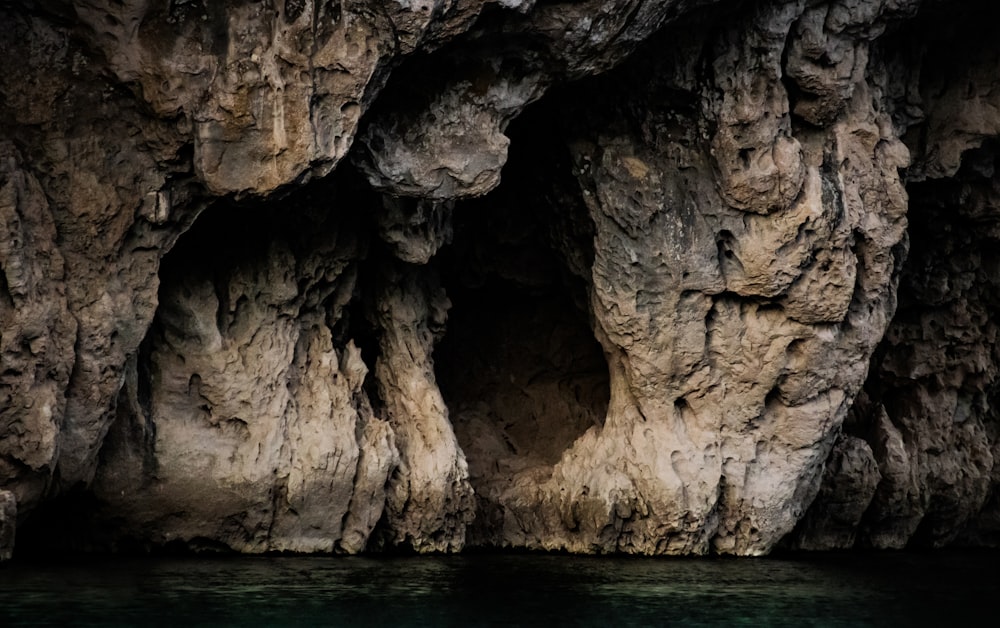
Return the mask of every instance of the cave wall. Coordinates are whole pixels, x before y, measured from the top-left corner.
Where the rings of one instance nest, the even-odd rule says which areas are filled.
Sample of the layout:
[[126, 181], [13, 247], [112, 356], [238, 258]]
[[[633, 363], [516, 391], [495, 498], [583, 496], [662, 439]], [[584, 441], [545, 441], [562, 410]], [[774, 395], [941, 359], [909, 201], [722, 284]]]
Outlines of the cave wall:
[[996, 542], [998, 530], [995, 307], [995, 166], [997, 50], [986, 24], [987, 3], [896, 0], [477, 2], [463, 0], [224, 2], [55, 0], [0, 3], [0, 283], [0, 556], [10, 552], [16, 527], [33, 547], [59, 546], [60, 525], [78, 549], [222, 547], [244, 552], [458, 551], [467, 546], [653, 554], [763, 554], [778, 545], [805, 548]]
[[[878, 52], [902, 79], [896, 89], [896, 118], [908, 124], [905, 139], [914, 156], [907, 171], [909, 256], [900, 276], [897, 312], [871, 362], [869, 376], [828, 462], [821, 494], [788, 542], [793, 548], [830, 549], [856, 546], [873, 548], [938, 547], [954, 543], [993, 546], [997, 543], [996, 466], [998, 423], [995, 407], [997, 352], [995, 324], [996, 267], [995, 254], [997, 211], [994, 138], [998, 120], [991, 98], [999, 58], [996, 44], [979, 44], [986, 31], [975, 3], [958, 10], [932, 4], [900, 32], [886, 38]], [[924, 50], [922, 64], [910, 65], [907, 57], [918, 44]]]

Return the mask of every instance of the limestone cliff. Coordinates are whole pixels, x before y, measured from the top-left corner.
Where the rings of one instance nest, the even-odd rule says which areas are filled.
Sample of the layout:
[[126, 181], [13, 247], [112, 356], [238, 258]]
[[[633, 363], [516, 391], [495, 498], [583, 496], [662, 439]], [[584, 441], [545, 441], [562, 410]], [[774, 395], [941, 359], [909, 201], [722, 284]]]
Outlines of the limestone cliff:
[[14, 542], [30, 549], [228, 548], [244, 552], [458, 551], [469, 546], [651, 554], [764, 554], [775, 547], [826, 548], [998, 543], [1000, 528], [1000, 426], [994, 406], [1000, 348], [996, 340], [1000, 46], [989, 31], [989, 2], [924, 0], [265, 0], [50, 0], [0, 2], [0, 514], [0, 559]]

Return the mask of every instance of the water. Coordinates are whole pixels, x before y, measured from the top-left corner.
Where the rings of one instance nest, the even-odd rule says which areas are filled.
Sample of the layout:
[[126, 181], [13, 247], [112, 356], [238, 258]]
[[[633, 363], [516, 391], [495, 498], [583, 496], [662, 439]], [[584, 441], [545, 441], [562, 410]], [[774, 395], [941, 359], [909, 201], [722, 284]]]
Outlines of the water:
[[270, 557], [95, 559], [56, 562], [18, 562], [0, 565], [0, 626], [66, 625], [75, 626], [563, 626], [889, 626], [981, 624], [994, 614], [1000, 571], [1000, 553], [965, 553], [809, 555], [787, 559], [651, 559], [530, 555], [381, 558], [361, 557]]

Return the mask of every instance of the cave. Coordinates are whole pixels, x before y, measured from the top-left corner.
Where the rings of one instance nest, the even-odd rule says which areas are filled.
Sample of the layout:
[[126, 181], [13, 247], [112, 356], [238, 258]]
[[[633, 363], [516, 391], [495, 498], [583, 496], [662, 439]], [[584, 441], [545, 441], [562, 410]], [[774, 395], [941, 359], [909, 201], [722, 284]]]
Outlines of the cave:
[[573, 273], [568, 257], [578, 256], [579, 271], [589, 272], [591, 221], [581, 206], [574, 214], [572, 197], [561, 207], [552, 205], [561, 179], [570, 190], [568, 156], [560, 155], [558, 138], [552, 138], [546, 110], [536, 107], [512, 125], [510, 154], [500, 186], [486, 197], [457, 204], [454, 211], [454, 237], [434, 261], [451, 304], [446, 331], [434, 352], [435, 370], [459, 442], [469, 464], [470, 482], [477, 495], [477, 513], [470, 532], [471, 545], [502, 543], [502, 494], [516, 483], [544, 483], [563, 454], [585, 431], [601, 429], [609, 402], [609, 378], [606, 360], [592, 329], [588, 294], [589, 276]]
[[27, 550], [57, 535], [48, 525], [99, 517], [90, 529], [135, 535], [141, 547], [223, 547], [249, 553], [457, 552], [468, 546], [632, 554], [766, 554], [780, 542], [803, 549], [998, 544], [997, 299], [997, 49], [986, 2], [657, 2], [638, 0], [483, 4], [461, 0], [433, 10], [425, 3], [274, 3], [274, 13], [228, 1], [196, 20], [196, 4], [172, 12], [155, 3], [2, 3], [5, 72], [0, 72], [0, 345], [0, 559], [9, 553], [16, 526]]

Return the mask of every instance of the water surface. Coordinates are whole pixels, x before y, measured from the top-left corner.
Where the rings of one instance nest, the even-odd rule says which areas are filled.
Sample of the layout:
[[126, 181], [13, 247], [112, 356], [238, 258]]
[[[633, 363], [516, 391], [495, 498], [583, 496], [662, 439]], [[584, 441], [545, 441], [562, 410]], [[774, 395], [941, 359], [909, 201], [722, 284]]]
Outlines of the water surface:
[[980, 624], [994, 613], [994, 599], [999, 592], [1000, 553], [910, 553], [807, 555], [781, 559], [655, 559], [529, 555], [482, 555], [439, 557], [269, 557], [93, 559], [56, 562], [14, 562], [0, 566], [0, 626], [64, 625], [85, 626], [545, 626], [874, 626]]

